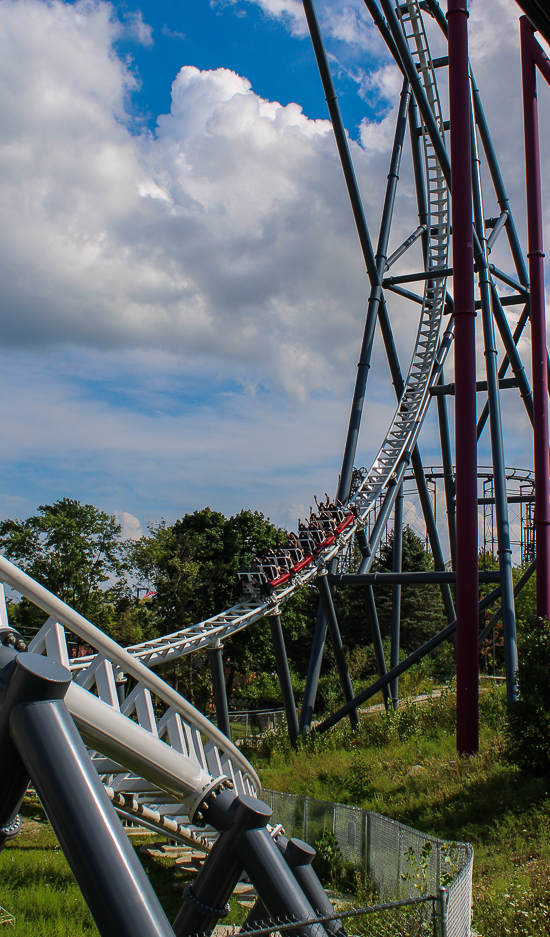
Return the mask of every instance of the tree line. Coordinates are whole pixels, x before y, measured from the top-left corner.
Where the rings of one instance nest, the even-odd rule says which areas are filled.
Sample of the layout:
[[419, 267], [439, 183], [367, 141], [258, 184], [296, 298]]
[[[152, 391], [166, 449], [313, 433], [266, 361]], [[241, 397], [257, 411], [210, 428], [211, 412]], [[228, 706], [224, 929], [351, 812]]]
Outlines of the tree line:
[[[157, 522], [139, 540], [122, 540], [122, 530], [115, 517], [77, 500], [66, 498], [38, 507], [36, 514], [23, 520], [9, 519], [0, 522], [0, 550], [10, 560], [124, 646], [129, 645], [184, 629], [234, 604], [238, 568], [286, 539], [288, 533], [258, 511], [243, 510], [230, 517], [208, 507], [186, 514], [172, 524]], [[264, 620], [224, 641], [224, 657], [228, 695], [233, 705], [277, 706], [281, 700], [268, 622]], [[370, 624], [365, 607], [363, 588], [347, 586], [334, 589], [334, 602], [353, 680], [358, 689], [370, 682], [376, 671]], [[314, 586], [305, 588], [282, 607], [282, 620], [292, 677], [298, 699], [303, 688], [318, 605], [318, 592]], [[402, 655], [406, 655], [447, 624], [437, 585], [402, 587], [401, 636]], [[207, 654], [200, 651], [165, 666], [164, 676], [198, 706], [207, 709], [212, 698]], [[9, 622], [29, 640], [43, 624], [46, 616], [25, 598], [11, 597], [8, 602]], [[403, 570], [425, 570], [433, 568], [431, 556], [414, 532], [406, 527], [403, 533]], [[331, 649], [328, 644], [319, 688], [318, 709], [322, 711], [340, 702], [340, 691], [334, 669]], [[382, 634], [388, 649], [391, 617], [391, 586], [376, 589], [377, 610]], [[429, 663], [435, 677], [445, 679], [454, 669], [453, 647], [444, 645]], [[374, 569], [391, 570], [393, 561], [392, 536], [381, 550]], [[79, 639], [69, 634], [69, 644], [76, 652]]]

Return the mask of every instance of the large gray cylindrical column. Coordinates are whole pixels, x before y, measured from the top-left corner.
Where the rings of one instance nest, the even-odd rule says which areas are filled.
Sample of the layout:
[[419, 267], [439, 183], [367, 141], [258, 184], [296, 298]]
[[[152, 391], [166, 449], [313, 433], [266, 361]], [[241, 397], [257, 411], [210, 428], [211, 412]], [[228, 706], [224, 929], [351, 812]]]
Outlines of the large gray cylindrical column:
[[210, 664], [218, 728], [231, 740], [231, 733], [223, 661], [223, 649], [220, 641], [215, 646], [209, 649], [209, 660]]
[[295, 702], [285, 645], [279, 610], [278, 608], [269, 615], [269, 620], [276, 662], [277, 672], [280, 684], [290, 740], [293, 746], [296, 745], [298, 733], [298, 722]]
[[[10, 728], [12, 737], [102, 937], [173, 937], [173, 932], [148, 879], [106, 793], [63, 700], [47, 699], [30, 702], [21, 702], [11, 709]], [[24, 654], [18, 660], [25, 681], [33, 691], [38, 681], [43, 682], [43, 696], [54, 693], [64, 695], [70, 682], [68, 671], [44, 657]]]

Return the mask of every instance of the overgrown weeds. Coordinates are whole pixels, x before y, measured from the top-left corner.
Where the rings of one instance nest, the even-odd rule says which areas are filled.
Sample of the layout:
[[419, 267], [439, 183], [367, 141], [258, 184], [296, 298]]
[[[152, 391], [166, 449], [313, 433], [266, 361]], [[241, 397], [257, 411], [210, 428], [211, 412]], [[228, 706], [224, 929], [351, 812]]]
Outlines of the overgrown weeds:
[[[363, 716], [358, 729], [353, 729], [347, 720], [343, 720], [327, 732], [319, 733], [315, 731], [299, 737], [296, 750], [300, 753], [311, 754], [333, 751], [353, 751], [373, 747], [380, 748], [394, 741], [405, 741], [415, 738], [431, 739], [439, 738], [442, 733], [453, 734], [456, 721], [456, 697], [450, 684], [436, 694], [429, 695], [427, 701], [421, 704], [410, 701], [396, 711], [392, 709]], [[249, 739], [243, 749], [246, 756], [269, 760], [275, 755], [290, 755], [295, 751], [290, 743], [285, 723], [255, 739]]]
[[[504, 687], [488, 689], [480, 695], [481, 739], [479, 755], [471, 758], [457, 757], [454, 731], [455, 699], [452, 688], [423, 705], [409, 704], [397, 714], [374, 714], [364, 717], [356, 734], [346, 725], [339, 725], [323, 736], [303, 739], [295, 752], [274, 732], [250, 754], [265, 787], [316, 797], [324, 800], [352, 804], [381, 813], [448, 841], [470, 841], [475, 849], [473, 929], [484, 937], [546, 937], [550, 932], [550, 781], [547, 774], [521, 770], [508, 759], [509, 744], [505, 742], [506, 700]], [[368, 904], [372, 894], [371, 885], [352, 870], [334, 860], [330, 881], [355, 894], [358, 903]], [[422, 880], [422, 855], [416, 873]]]

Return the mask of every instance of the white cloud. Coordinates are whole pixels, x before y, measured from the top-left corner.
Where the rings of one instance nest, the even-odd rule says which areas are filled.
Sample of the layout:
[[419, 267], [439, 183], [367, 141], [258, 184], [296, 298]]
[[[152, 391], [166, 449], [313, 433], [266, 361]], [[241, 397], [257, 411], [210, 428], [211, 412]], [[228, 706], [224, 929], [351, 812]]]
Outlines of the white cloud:
[[138, 540], [143, 534], [142, 526], [138, 518], [126, 511], [115, 510], [115, 514], [117, 522], [122, 528], [121, 538], [123, 541], [130, 540]]
[[[246, 79], [226, 69], [204, 72], [185, 65], [173, 82], [171, 114], [159, 118], [158, 137], [130, 132], [123, 105], [136, 80], [112, 49], [120, 30], [106, 4], [0, 0], [0, 207], [4, 222], [0, 236], [0, 272], [4, 285], [0, 314], [4, 343], [41, 347], [69, 342], [82, 345], [155, 348], [218, 359], [224, 368], [235, 362], [249, 362], [251, 383], [260, 379], [299, 397], [340, 387], [356, 354], [366, 301], [366, 279], [329, 121], [307, 119], [298, 104], [283, 106], [257, 96]], [[368, 213], [376, 219], [381, 193], [371, 182], [385, 171], [377, 153], [369, 156], [352, 144]]]
[[307, 25], [301, 0], [250, 0], [250, 2], [256, 3], [262, 10], [267, 15], [273, 18], [282, 20], [289, 29], [292, 35], [299, 36], [305, 36], [308, 32]]
[[[124, 24], [126, 28], [126, 33], [136, 42], [147, 47], [153, 45], [153, 30], [151, 26], [143, 21], [142, 11], [129, 13], [124, 16]], [[179, 36], [180, 34], [173, 34]]]
[[[215, 489], [233, 510], [242, 506], [243, 490], [282, 519], [290, 518], [337, 473], [368, 290], [356, 234], [329, 122], [309, 120], [296, 102], [285, 106], [259, 98], [246, 78], [226, 69], [202, 72], [188, 64], [174, 77], [171, 113], [160, 118], [157, 136], [138, 131], [128, 115], [128, 94], [137, 84], [130, 66], [116, 55], [113, 45], [129, 25], [116, 22], [107, 3], [0, 0], [0, 278], [0, 333], [5, 351], [1, 383], [15, 405], [0, 421], [14, 457], [33, 464], [65, 454], [73, 467], [83, 453], [96, 468], [104, 458], [109, 482], [81, 477], [125, 515], [155, 501], [178, 513], [177, 498], [190, 509]], [[471, 10], [472, 59], [523, 238], [523, 176], [518, 43], [513, 0], [474, 0]], [[342, 8], [331, 2], [319, 6], [324, 30], [345, 49], [365, 53], [365, 71], [354, 72], [362, 94], [395, 105], [402, 81], [356, 0]], [[361, 125], [361, 143], [351, 146], [373, 239], [377, 232], [395, 116], [394, 109], [382, 120]], [[359, 460], [364, 462], [379, 443], [394, 407], [377, 337]], [[108, 369], [127, 373], [129, 358], [145, 377], [134, 410], [88, 399], [79, 389], [80, 371], [109, 384]], [[176, 415], [159, 400], [176, 375], [185, 371], [201, 390], [232, 379], [235, 387], [219, 392], [215, 402], [182, 403]], [[404, 155], [391, 250], [417, 226], [409, 155]], [[391, 314], [405, 369], [417, 318], [404, 301], [391, 296]], [[295, 34], [303, 34], [302, 6], [292, 0], [260, 0], [266, 13], [284, 19]], [[523, 462], [528, 440], [521, 411], [509, 408], [512, 455]], [[148, 44], [153, 35], [142, 19], [133, 20], [134, 38]], [[28, 356], [34, 377], [13, 372], [9, 365]], [[416, 267], [420, 246], [405, 257], [398, 273]], [[550, 141], [543, 125], [542, 152], [547, 179]], [[501, 239], [491, 259], [509, 270]], [[494, 199], [487, 194], [486, 214], [496, 213]], [[541, 82], [541, 107], [548, 106], [548, 91]], [[133, 502], [120, 479], [129, 479]], [[123, 391], [132, 397], [134, 377]], [[444, 68], [439, 73], [444, 96]]]
[[[380, 52], [383, 45], [364, 4], [358, 0], [352, 0], [344, 5], [332, 0], [323, 0], [314, 4], [323, 35], [350, 46], [356, 46], [364, 50]], [[292, 35], [301, 38], [310, 36], [301, 0], [247, 0], [247, 2], [257, 4], [267, 16], [280, 20], [288, 29]], [[225, 0], [224, 6], [228, 2], [234, 6], [240, 0]]]

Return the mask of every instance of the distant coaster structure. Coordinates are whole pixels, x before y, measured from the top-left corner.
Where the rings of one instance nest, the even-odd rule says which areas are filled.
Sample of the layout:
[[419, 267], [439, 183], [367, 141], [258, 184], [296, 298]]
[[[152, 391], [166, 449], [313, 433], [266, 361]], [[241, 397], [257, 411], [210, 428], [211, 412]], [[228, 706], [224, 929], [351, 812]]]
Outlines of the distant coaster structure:
[[[305, 922], [332, 910], [315, 874], [299, 872], [280, 827], [270, 828], [257, 773], [231, 740], [223, 671], [223, 640], [265, 617], [269, 617], [290, 738], [295, 743], [299, 732], [323, 732], [347, 716], [356, 727], [359, 706], [382, 690], [387, 704], [397, 700], [398, 676], [444, 641], [457, 637], [457, 745], [464, 755], [476, 751], [479, 646], [499, 619], [503, 622], [508, 700], [514, 704], [517, 663], [514, 596], [537, 567], [537, 610], [541, 621], [550, 614], [550, 495], [548, 463], [548, 354], [546, 346], [536, 69], [550, 81], [550, 64], [535, 34], [550, 38], [550, 20], [541, 1], [522, 0], [521, 28], [529, 249], [524, 257], [468, 54], [467, 0], [448, 0], [447, 18], [436, 0], [411, 0], [395, 7], [390, 0], [364, 0], [403, 78], [378, 239], [373, 247], [313, 1], [303, 2], [349, 195], [370, 290], [349, 424], [336, 499], [343, 507], [315, 545], [265, 589], [251, 582], [240, 602], [209, 619], [170, 635], [124, 649], [5, 558], [0, 557], [0, 581], [44, 610], [48, 619], [28, 648], [9, 623], [2, 593], [0, 608], [0, 846], [19, 831], [18, 809], [31, 778], [102, 934], [211, 934], [244, 868], [257, 889], [264, 917]], [[534, 439], [535, 558], [515, 587], [513, 583], [500, 392], [519, 390]], [[209, 853], [171, 928], [119, 825], [115, 812]], [[379, 674], [370, 689], [354, 694], [331, 592], [335, 584], [364, 588]], [[360, 473], [354, 467], [377, 325], [380, 330], [396, 396], [396, 411], [371, 467]], [[316, 586], [320, 600], [299, 721], [291, 685], [280, 614], [281, 606], [301, 589]], [[404, 661], [399, 663], [400, 587], [408, 581], [438, 583], [449, 624]], [[155, 673], [155, 666], [204, 649], [210, 653], [218, 726], [211, 722]], [[417, 440], [433, 398], [437, 411], [452, 566], [446, 565]], [[476, 443], [488, 424], [499, 569], [478, 572], [478, 507]], [[432, 572], [402, 572], [400, 558], [404, 478], [413, 472], [435, 567]], [[402, 244], [389, 250], [402, 153], [408, 136], [412, 159], [419, 225]], [[317, 686], [328, 632], [342, 688], [343, 706], [312, 728]], [[418, 330], [408, 371], [403, 373], [392, 331], [391, 295], [419, 310]], [[391, 660], [386, 667], [373, 587], [382, 581], [393, 586]], [[371, 570], [381, 539], [392, 516], [394, 527], [394, 571], [385, 575]], [[423, 15], [448, 39], [448, 56], [431, 58]], [[421, 270], [395, 275], [392, 269], [417, 241], [423, 249]], [[476, 381], [475, 342], [476, 309], [481, 311], [486, 378]], [[497, 238], [507, 235], [511, 273], [495, 267], [490, 257]], [[481, 162], [485, 161], [499, 215], [485, 217]], [[450, 121], [444, 121], [437, 85], [437, 71], [448, 67]], [[89, 658], [68, 659], [66, 632], [72, 632], [95, 651]], [[517, 346], [528, 323], [531, 331], [531, 386]], [[296, 926], [300, 934], [344, 934], [340, 923]], [[341, 571], [338, 562], [355, 542], [361, 554], [357, 569]], [[501, 600], [490, 622], [479, 634], [479, 612]], [[445, 383], [444, 366], [454, 344], [454, 384]], [[454, 461], [448, 410], [449, 397], [455, 400]], [[479, 601], [479, 581], [494, 582], [494, 590]], [[476, 393], [487, 394], [477, 418]], [[520, 314], [512, 325], [507, 317], [508, 306]], [[496, 333], [504, 347], [498, 364]]]

